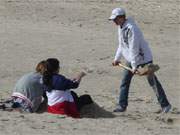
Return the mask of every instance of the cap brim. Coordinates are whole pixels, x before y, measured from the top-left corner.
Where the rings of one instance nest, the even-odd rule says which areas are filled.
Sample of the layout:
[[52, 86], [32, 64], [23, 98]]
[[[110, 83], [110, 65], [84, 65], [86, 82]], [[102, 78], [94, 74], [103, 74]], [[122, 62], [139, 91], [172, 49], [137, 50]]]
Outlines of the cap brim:
[[109, 20], [113, 20], [118, 16], [114, 15], [111, 15], [109, 18]]

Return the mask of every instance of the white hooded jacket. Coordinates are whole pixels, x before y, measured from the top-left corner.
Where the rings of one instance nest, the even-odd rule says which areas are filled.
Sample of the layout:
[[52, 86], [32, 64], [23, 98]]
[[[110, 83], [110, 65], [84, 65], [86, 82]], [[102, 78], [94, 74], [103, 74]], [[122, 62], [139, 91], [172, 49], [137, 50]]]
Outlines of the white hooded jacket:
[[146, 63], [150, 61], [152, 61], [152, 54], [147, 42], [145, 40], [142, 33], [135, 23], [134, 22], [132, 18], [128, 18], [124, 24], [123, 23], [122, 29], [119, 25], [118, 28], [119, 46], [116, 53], [115, 58], [114, 60], [116, 61], [120, 60], [122, 56], [129, 62], [130, 62], [133, 69], [136, 69], [138, 65]]

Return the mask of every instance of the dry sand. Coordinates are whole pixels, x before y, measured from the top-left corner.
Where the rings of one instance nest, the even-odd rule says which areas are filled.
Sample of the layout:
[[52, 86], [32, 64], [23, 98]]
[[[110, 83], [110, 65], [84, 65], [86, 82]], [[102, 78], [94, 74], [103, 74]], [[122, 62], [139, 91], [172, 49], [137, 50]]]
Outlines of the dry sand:
[[[57, 57], [61, 62], [62, 69], [61, 72], [69, 77], [82, 70], [86, 70], [88, 74], [83, 80], [79, 89], [75, 90], [79, 94], [87, 93], [91, 95], [96, 103], [85, 108], [82, 113], [83, 118], [79, 119], [75, 119], [59, 115], [54, 115], [46, 113], [38, 114], [23, 114], [16, 112], [0, 112], [0, 135], [39, 135], [43, 134], [56, 135], [180, 135], [180, 84], [180, 70], [180, 49], [179, 45], [180, 41], [180, 16], [179, 0], [117, 0], [119, 1], [111, 0], [0, 0], [0, 97], [2, 99], [9, 97], [16, 81], [25, 73], [32, 71], [37, 63], [41, 60], [50, 57]], [[120, 114], [112, 112], [118, 99], [119, 91], [119, 83], [122, 77], [122, 69], [112, 67], [111, 65], [117, 45], [117, 27], [112, 23], [107, 20], [110, 14], [112, 9], [119, 6], [124, 7], [127, 11], [128, 16], [133, 16], [140, 27], [149, 43], [154, 55], [154, 61], [160, 65], [161, 69], [157, 74], [174, 109], [169, 114], [163, 115], [157, 114], [156, 111], [160, 108], [157, 102], [155, 95], [144, 77], [135, 76], [130, 89], [129, 104], [127, 112]]]

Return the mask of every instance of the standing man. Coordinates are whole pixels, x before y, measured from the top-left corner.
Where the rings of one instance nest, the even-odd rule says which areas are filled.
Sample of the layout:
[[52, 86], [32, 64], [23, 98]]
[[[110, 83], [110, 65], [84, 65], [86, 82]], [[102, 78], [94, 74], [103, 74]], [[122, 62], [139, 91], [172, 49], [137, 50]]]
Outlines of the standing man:
[[[145, 40], [141, 31], [135, 23], [132, 18], [126, 18], [126, 14], [124, 9], [120, 8], [116, 8], [112, 10], [112, 13], [109, 19], [113, 21], [118, 27], [118, 32], [119, 46], [116, 53], [113, 63], [112, 62], [113, 66], [117, 66], [120, 62], [121, 57], [123, 56], [127, 62], [127, 66], [131, 68], [133, 72], [126, 70], [124, 70], [123, 78], [121, 83], [120, 90], [119, 104], [118, 105], [114, 112], [122, 112], [126, 111], [128, 104], [128, 98], [129, 88], [131, 81], [132, 78], [135, 73], [138, 73], [138, 67], [142, 67], [153, 62], [151, 50], [150, 49], [147, 42]], [[171, 108], [171, 106], [160, 83], [155, 75], [156, 74], [148, 74], [147, 77], [148, 82], [155, 92], [162, 109], [162, 112], [167, 113]]]

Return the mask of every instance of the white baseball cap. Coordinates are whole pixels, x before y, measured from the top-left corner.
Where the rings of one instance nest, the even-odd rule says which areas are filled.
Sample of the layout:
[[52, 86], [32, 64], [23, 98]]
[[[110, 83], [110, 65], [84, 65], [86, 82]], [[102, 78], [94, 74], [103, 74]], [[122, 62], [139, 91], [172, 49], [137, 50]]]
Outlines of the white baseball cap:
[[113, 8], [110, 18], [109, 16], [109, 20], [113, 20], [118, 16], [125, 15], [126, 14], [124, 9], [120, 8], [115, 8], [114, 10]]

